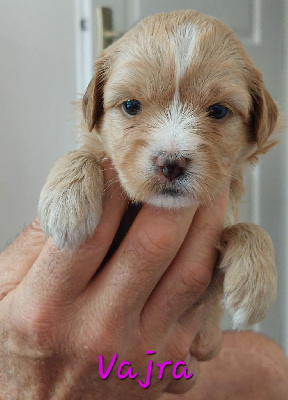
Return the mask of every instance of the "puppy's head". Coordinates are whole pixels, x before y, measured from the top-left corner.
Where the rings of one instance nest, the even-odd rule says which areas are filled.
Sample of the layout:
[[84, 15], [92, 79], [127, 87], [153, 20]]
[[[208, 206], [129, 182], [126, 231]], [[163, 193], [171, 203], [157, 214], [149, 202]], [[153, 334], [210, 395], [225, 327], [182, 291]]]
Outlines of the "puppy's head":
[[214, 18], [205, 16], [193, 11], [181, 11], [155, 15], [144, 20], [105, 51], [102, 57], [96, 64], [96, 72], [83, 99], [83, 113], [90, 131], [95, 128], [102, 138], [107, 155], [111, 158], [118, 173], [122, 185], [131, 199], [165, 207], [177, 207], [210, 202], [231, 174], [237, 174], [243, 163], [271, 147], [270, 137], [277, 119], [277, 108], [264, 86], [261, 74], [251, 61], [242, 45], [230, 28]]

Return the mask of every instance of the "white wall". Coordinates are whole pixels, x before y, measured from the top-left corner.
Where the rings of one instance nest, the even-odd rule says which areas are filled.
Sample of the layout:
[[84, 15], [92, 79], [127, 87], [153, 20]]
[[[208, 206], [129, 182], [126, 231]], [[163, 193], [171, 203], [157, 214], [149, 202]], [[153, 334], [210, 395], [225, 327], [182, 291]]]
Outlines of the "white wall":
[[1, 56], [0, 69], [0, 230], [0, 250], [36, 215], [39, 192], [46, 176], [55, 159], [73, 146], [72, 135], [74, 123], [71, 103], [76, 97], [74, 46], [74, 9], [72, 0], [14, 0], [10, 1], [0, 0], [0, 52]]

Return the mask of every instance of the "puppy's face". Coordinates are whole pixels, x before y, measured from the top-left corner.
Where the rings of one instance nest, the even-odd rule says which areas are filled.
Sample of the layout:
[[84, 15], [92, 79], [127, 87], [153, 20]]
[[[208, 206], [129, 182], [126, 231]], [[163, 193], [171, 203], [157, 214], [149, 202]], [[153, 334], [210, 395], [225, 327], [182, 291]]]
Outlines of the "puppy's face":
[[196, 204], [210, 203], [231, 174], [235, 175], [249, 157], [267, 147], [267, 140], [274, 127], [277, 117], [277, 109], [263, 85], [261, 74], [253, 65], [241, 44], [230, 29], [217, 20], [194, 12], [185, 11], [156, 15], [143, 21], [107, 50], [96, 66], [96, 73], [84, 98], [83, 104], [84, 114], [91, 131], [95, 126], [102, 139], [107, 155], [111, 158], [118, 173], [122, 185], [131, 199], [165, 207], [178, 207]]

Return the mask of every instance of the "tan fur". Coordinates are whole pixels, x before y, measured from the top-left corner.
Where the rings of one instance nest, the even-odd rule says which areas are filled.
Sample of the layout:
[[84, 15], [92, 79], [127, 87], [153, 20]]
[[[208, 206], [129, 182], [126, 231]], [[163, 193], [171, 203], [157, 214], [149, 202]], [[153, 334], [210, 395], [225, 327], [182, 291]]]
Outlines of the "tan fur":
[[[45, 216], [45, 232], [53, 232], [53, 237], [58, 246], [62, 248], [66, 245], [71, 248], [80, 243], [81, 240], [93, 234], [101, 216], [102, 210], [103, 178], [102, 172], [97, 159], [90, 153], [81, 150], [72, 152], [66, 154], [59, 159], [51, 170], [45, 185], [41, 191], [40, 202], [42, 210], [47, 210]], [[43, 214], [40, 212], [42, 224], [43, 226]]]
[[[217, 19], [205, 16], [193, 11], [178, 11], [155, 15], [144, 20], [105, 51], [95, 65], [95, 74], [83, 99], [82, 107], [84, 116], [80, 150], [65, 156], [54, 167], [42, 191], [39, 207], [39, 216], [43, 229], [52, 236], [60, 247], [76, 247], [95, 230], [101, 214], [102, 175], [98, 162], [105, 156], [111, 158], [124, 190], [132, 201], [173, 208], [191, 205], [212, 204], [231, 176], [230, 199], [223, 235], [220, 246], [221, 258], [219, 269], [225, 273], [224, 288], [225, 303], [235, 316], [234, 321], [237, 326], [255, 323], [264, 317], [275, 296], [276, 288], [276, 275], [271, 241], [262, 229], [251, 224], [241, 224], [235, 225], [239, 202], [243, 193], [243, 168], [277, 143], [270, 139], [278, 118], [277, 107], [265, 88], [261, 74], [248, 56], [243, 46], [231, 29]], [[157, 158], [163, 155], [168, 158], [187, 160], [186, 178], [172, 183], [165, 180], [155, 165]], [[222, 121], [208, 117], [207, 111], [210, 106], [217, 103], [229, 108], [229, 113]], [[125, 114], [121, 106], [125, 101], [134, 99], [141, 101], [142, 109], [140, 113], [132, 117]], [[176, 186], [181, 194], [173, 196], [164, 190]], [[191, 53], [185, 58], [185, 49], [189, 49], [188, 33], [195, 35], [191, 39]], [[211, 325], [217, 323], [211, 317], [204, 328], [212, 333]], [[214, 319], [218, 321], [219, 304], [215, 303]], [[183, 49], [178, 48], [183, 40]], [[208, 335], [203, 331], [203, 337]]]

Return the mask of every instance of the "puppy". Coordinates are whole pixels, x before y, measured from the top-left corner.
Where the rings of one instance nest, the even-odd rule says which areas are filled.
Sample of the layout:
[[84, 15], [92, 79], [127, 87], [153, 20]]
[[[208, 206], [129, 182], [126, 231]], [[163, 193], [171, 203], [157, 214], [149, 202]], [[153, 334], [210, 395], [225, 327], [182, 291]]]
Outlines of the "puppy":
[[[278, 118], [278, 109], [263, 84], [262, 76], [231, 29], [217, 19], [205, 16], [193, 11], [177, 11], [170, 13], [161, 13], [145, 19], [106, 50], [95, 65], [95, 73], [83, 98], [83, 128], [79, 150], [66, 154], [56, 162], [41, 193], [39, 207], [39, 218], [43, 230], [52, 237], [60, 248], [74, 248], [94, 233], [101, 216], [103, 187], [103, 179], [100, 162], [105, 157], [110, 157], [118, 174], [119, 180], [129, 199], [135, 203], [148, 203], [155, 206], [172, 209], [191, 206], [212, 205], [217, 195], [230, 180], [230, 199], [223, 234], [219, 245], [220, 255], [218, 270], [224, 272], [224, 302], [233, 315], [235, 327], [250, 325], [262, 320], [276, 295], [276, 276], [272, 243], [266, 232], [254, 224], [235, 224], [240, 199], [243, 193], [243, 168], [277, 143], [270, 138]], [[202, 336], [208, 335], [220, 319], [220, 300], [214, 307], [203, 329]]]

